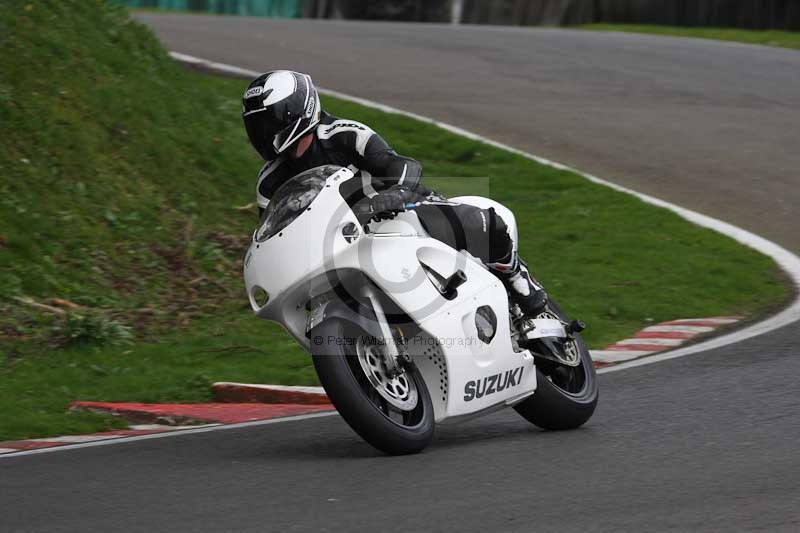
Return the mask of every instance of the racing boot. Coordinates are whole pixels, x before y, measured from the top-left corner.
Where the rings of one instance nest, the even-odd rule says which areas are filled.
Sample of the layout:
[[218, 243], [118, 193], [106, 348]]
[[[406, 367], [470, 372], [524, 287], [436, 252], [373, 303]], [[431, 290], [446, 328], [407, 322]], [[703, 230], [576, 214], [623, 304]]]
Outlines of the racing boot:
[[526, 267], [519, 258], [516, 252], [511, 252], [509, 260], [505, 259], [498, 263], [487, 263], [488, 267], [504, 284], [513, 303], [518, 304], [524, 315], [528, 317], [535, 317], [544, 311], [548, 300], [548, 296], [541, 286], [530, 275]]

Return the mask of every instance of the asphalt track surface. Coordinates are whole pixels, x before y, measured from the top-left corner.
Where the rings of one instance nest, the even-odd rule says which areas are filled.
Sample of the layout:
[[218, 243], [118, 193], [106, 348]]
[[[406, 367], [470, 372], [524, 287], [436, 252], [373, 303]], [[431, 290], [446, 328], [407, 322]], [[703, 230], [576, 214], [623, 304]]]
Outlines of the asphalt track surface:
[[[796, 324], [738, 344], [684, 358], [601, 375], [601, 406], [584, 429], [561, 433], [541, 432], [510, 411], [439, 429], [434, 444], [422, 455], [397, 458], [380, 456], [353, 434], [339, 416], [4, 459], [0, 463], [0, 530], [251, 530], [524, 531], [669, 530], [800, 530], [800, 335]], [[702, 41], [560, 31], [284, 21], [143, 15], [170, 49], [257, 70], [285, 66], [311, 72], [321, 85], [438, 118], [741, 226], [800, 252], [799, 181], [800, 56], [796, 52]]]

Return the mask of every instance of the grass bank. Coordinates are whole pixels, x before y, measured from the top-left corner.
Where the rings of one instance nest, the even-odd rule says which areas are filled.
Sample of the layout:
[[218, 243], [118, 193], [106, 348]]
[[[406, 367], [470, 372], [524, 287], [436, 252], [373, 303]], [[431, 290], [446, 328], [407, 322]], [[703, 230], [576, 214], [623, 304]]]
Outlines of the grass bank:
[[[47, 0], [35, 3], [11, 0], [0, 7], [0, 94], [0, 284], [0, 440], [93, 431], [119, 425], [113, 418], [64, 413], [70, 400], [207, 402], [212, 381], [221, 380], [316, 384], [311, 362], [278, 326], [253, 319], [243, 293], [240, 264], [256, 219], [251, 203], [259, 161], [248, 144], [240, 120], [242, 82], [194, 74], [175, 65], [146, 28], [129, 19], [125, 10], [111, 4], [70, 0]], [[649, 323], [678, 317], [758, 313], [788, 295], [774, 262], [713, 232], [694, 227], [671, 213], [562, 172], [401, 116], [387, 114], [329, 97], [323, 103], [330, 112], [371, 124], [400, 152], [422, 160], [430, 184], [447, 194], [488, 194], [509, 205], [518, 215], [522, 252], [555, 299], [590, 325], [585, 337], [596, 348], [624, 337]]]
[[787, 48], [800, 49], [800, 32], [769, 30], [764, 31], [726, 28], [692, 27], [680, 27], [649, 25], [617, 24], [590, 24], [572, 27], [577, 29], [599, 31], [612, 31], [684, 37], [702, 38]]

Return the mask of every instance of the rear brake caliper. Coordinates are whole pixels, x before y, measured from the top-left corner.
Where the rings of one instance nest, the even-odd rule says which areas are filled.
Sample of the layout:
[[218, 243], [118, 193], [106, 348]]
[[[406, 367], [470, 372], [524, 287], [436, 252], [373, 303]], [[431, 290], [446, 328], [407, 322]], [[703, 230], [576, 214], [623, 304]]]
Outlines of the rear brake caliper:
[[[520, 326], [520, 346], [529, 349], [535, 358], [549, 360], [567, 366], [574, 367], [580, 365], [580, 356], [575, 340], [575, 335], [586, 329], [586, 325], [581, 320], [574, 320], [567, 324], [562, 322], [566, 338], [544, 336], [536, 338], [529, 338], [527, 334], [536, 328], [535, 320], [525, 320]], [[545, 313], [536, 317], [554, 320], [561, 320], [550, 313]]]
[[567, 334], [571, 337], [575, 336], [574, 335], [583, 331], [586, 329], [585, 323], [580, 320], [575, 319], [565, 326], [565, 330]]

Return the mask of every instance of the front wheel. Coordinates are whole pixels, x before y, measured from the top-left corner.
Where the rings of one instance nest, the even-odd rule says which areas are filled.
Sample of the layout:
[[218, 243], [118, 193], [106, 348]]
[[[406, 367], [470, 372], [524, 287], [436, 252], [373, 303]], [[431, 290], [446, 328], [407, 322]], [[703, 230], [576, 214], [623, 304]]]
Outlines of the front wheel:
[[314, 365], [321, 383], [332, 402], [342, 417], [362, 438], [375, 447], [387, 453], [397, 455], [421, 452], [431, 441], [434, 433], [434, 414], [430, 397], [420, 372], [414, 367], [395, 377], [389, 376], [375, 340], [359, 327], [343, 319], [333, 318], [321, 323], [312, 330], [311, 338], [321, 340], [320, 344], [312, 343], [312, 354]]
[[[597, 405], [599, 394], [596, 372], [588, 350], [579, 334], [565, 344], [565, 350], [576, 350], [581, 362], [577, 367], [571, 367], [550, 361], [537, 361], [537, 388], [535, 394], [513, 407], [517, 412], [530, 422], [543, 429], [554, 430], [574, 429], [585, 423], [593, 414]], [[566, 315], [554, 302], [550, 301], [545, 311], [536, 318], [556, 319], [568, 322]]]

